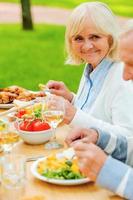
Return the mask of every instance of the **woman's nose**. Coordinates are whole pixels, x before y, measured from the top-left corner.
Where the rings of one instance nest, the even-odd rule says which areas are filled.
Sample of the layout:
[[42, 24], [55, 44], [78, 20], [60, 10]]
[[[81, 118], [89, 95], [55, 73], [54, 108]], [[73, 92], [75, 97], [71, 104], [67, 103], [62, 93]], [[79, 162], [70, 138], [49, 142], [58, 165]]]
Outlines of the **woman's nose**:
[[83, 45], [83, 49], [86, 50], [92, 49], [93, 47], [93, 46], [92, 42], [89, 41], [85, 41]]

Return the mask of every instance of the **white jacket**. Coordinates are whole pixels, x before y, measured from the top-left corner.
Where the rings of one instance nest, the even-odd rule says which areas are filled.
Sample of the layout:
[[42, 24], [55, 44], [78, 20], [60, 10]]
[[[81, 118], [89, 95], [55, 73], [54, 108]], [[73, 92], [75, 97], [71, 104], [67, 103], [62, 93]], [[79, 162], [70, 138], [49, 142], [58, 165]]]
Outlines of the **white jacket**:
[[[123, 63], [114, 63], [107, 75], [101, 90], [97, 98], [92, 106], [88, 111], [84, 112], [81, 110], [77, 110], [77, 111], [73, 119], [70, 124], [70, 125], [75, 126], [77, 126], [85, 128], [91, 128], [100, 129], [103, 131], [107, 132], [111, 132], [115, 134], [120, 134], [126, 136], [133, 136], [133, 82], [131, 81], [124, 81], [122, 77], [123, 69], [124, 66]], [[80, 84], [77, 95], [79, 94], [82, 87], [84, 83], [84, 77], [82, 76]], [[74, 100], [73, 103], [74, 105]]]

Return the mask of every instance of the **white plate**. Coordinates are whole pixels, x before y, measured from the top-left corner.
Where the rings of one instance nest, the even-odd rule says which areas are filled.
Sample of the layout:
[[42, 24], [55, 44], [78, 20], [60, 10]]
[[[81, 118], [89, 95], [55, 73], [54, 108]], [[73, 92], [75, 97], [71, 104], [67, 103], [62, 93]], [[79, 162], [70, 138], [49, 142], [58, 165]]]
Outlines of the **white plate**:
[[8, 104], [0, 104], [0, 108], [6, 109], [7, 108], [8, 109], [14, 107], [14, 104], [12, 103]]
[[41, 158], [37, 160], [32, 164], [31, 169], [32, 174], [37, 178], [43, 181], [54, 184], [61, 185], [75, 185], [86, 184], [84, 183], [90, 182], [89, 178], [85, 178], [72, 180], [64, 180], [54, 179], [48, 178], [39, 174], [37, 171], [37, 167], [39, 162], [44, 160], [45, 159], [47, 158], [45, 157], [43, 158]]

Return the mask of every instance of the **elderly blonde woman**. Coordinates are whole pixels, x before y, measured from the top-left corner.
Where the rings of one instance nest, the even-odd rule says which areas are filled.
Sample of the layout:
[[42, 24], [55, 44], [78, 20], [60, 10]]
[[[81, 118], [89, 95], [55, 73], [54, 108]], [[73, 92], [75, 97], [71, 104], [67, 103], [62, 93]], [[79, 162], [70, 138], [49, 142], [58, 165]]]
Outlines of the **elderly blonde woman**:
[[[131, 82], [126, 83], [122, 78], [123, 64], [117, 61], [118, 37], [119, 33], [119, 28], [115, 18], [111, 10], [105, 4], [98, 2], [92, 2], [88, 3], [83, 3], [74, 9], [68, 21], [66, 29], [66, 45], [68, 56], [67, 63], [74, 64], [78, 64], [85, 63], [85, 68], [82, 76], [77, 94], [75, 96], [62, 82], [50, 81], [46, 84], [53, 94], [64, 97], [66, 111], [65, 114], [64, 119], [67, 124], [84, 128], [102, 129], [102, 131], [109, 131], [115, 134], [122, 134], [128, 136], [133, 135], [133, 93], [129, 92]], [[56, 97], [58, 101], [59, 97]], [[111, 143], [109, 148], [111, 149]]]
[[[81, 140], [73, 143], [73, 147], [78, 158], [80, 164], [80, 169], [83, 173], [94, 181], [94, 180], [100, 185], [112, 191], [121, 196], [127, 198], [125, 199], [133, 200], [133, 137], [128, 138], [123, 136], [118, 136], [108, 133], [100, 134], [99, 140], [99, 144], [100, 148], [90, 142], [93, 142], [91, 135], [91, 129], [87, 129], [81, 130], [79, 129], [72, 135], [78, 137], [82, 136]], [[133, 56], [132, 58], [133, 52], [133, 19], [128, 21], [125, 27], [124, 26], [124, 31], [120, 39], [120, 58], [124, 63], [124, 67], [123, 76], [124, 80], [133, 80]], [[103, 148], [107, 154], [107, 146], [110, 142], [110, 140], [115, 141], [117, 138], [117, 142], [114, 142], [115, 147], [113, 150], [114, 154], [108, 156], [100, 149]], [[88, 144], [84, 143], [86, 136], [89, 136], [90, 140]], [[127, 163], [125, 164], [115, 159], [117, 159]], [[132, 94], [133, 92], [133, 82], [132, 84]], [[132, 165], [132, 169], [130, 166], [127, 165]]]

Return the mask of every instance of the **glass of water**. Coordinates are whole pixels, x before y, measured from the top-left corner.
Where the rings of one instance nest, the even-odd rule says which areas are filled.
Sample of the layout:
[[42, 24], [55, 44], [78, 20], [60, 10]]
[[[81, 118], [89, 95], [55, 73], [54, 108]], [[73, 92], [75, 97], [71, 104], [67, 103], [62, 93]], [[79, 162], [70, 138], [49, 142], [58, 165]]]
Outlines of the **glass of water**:
[[23, 195], [24, 191], [25, 182], [26, 178], [25, 164], [26, 160], [24, 155], [18, 154], [6, 154], [2, 157], [1, 170], [1, 177], [2, 191], [3, 189], [2, 196], [2, 200], [20, 200]]

